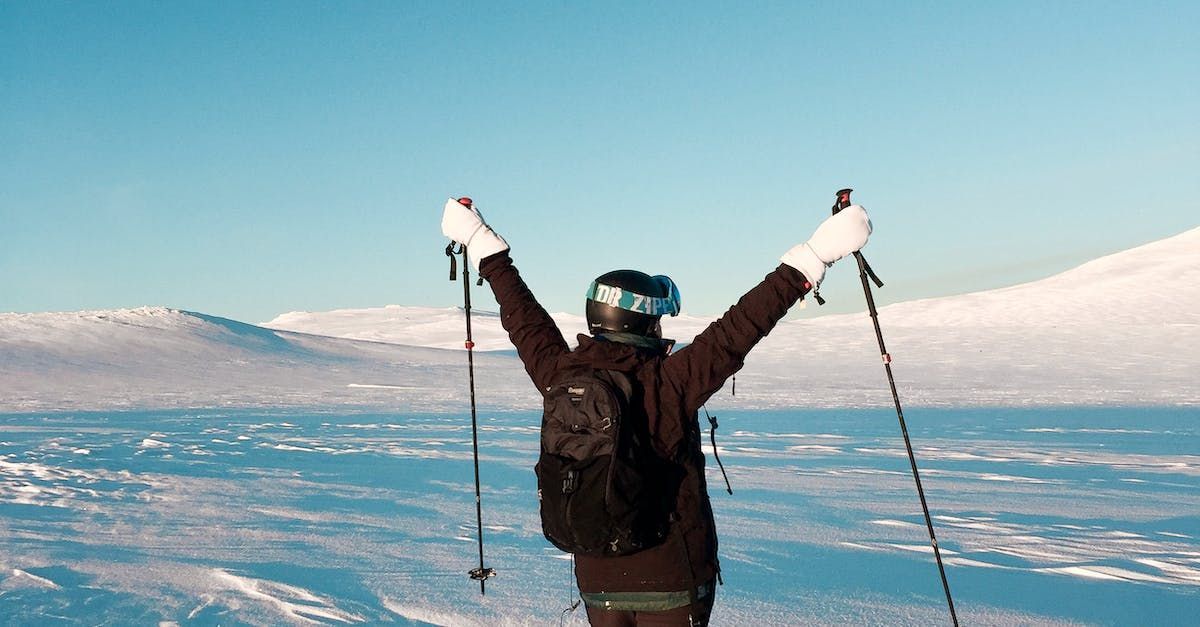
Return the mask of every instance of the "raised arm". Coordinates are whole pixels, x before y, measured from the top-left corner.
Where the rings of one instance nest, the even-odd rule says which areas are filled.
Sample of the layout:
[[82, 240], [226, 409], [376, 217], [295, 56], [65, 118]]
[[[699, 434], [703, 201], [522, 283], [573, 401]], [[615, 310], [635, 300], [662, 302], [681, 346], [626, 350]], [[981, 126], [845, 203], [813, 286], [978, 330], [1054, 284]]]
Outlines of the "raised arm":
[[855, 205], [826, 220], [806, 242], [792, 248], [781, 257], [782, 264], [748, 292], [720, 318], [711, 324], [686, 347], [664, 361], [663, 372], [664, 382], [673, 387], [683, 400], [689, 413], [695, 411], [733, 375], [742, 367], [745, 357], [756, 344], [769, 333], [790, 307], [809, 291], [817, 287], [823, 279], [826, 267], [864, 246], [871, 232], [870, 220], [862, 207]]
[[551, 383], [557, 368], [558, 359], [570, 350], [555, 322], [538, 302], [521, 277], [508, 254], [504, 252], [487, 258], [482, 263], [481, 274], [489, 283], [500, 306], [501, 323], [516, 348], [530, 378], [540, 391], [545, 390]]
[[488, 281], [499, 304], [502, 326], [508, 333], [533, 383], [541, 390], [549, 385], [557, 366], [558, 359], [569, 350], [558, 327], [537, 300], [521, 278], [508, 253], [509, 245], [485, 223], [480, 213], [469, 199], [448, 200], [444, 208], [442, 230], [446, 236], [466, 246], [470, 260], [482, 277]]
[[745, 294], [717, 320], [712, 323], [687, 346], [666, 359], [663, 365], [664, 381], [678, 390], [689, 414], [695, 411], [733, 375], [742, 367], [746, 356], [757, 343], [768, 334], [793, 304], [813, 287], [798, 270], [782, 263], [777, 269], [767, 275], [760, 283]]

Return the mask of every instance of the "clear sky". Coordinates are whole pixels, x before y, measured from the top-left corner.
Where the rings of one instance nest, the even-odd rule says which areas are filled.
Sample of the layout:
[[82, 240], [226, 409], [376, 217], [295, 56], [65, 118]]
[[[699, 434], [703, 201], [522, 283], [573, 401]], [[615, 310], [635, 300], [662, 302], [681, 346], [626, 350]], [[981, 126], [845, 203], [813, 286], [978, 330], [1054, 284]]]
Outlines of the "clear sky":
[[[886, 282], [881, 303], [1013, 284], [1048, 275], [1093, 257], [1177, 233], [1200, 224], [1200, 55], [1198, 2], [721, 2], [0, 2], [0, 311], [50, 311], [164, 305], [256, 322], [286, 311], [391, 305], [461, 305], [461, 286], [449, 283], [438, 219], [446, 197], [470, 194], [509, 243], [526, 279], [550, 310], [581, 313], [583, 294], [593, 276], [621, 266], [670, 275], [682, 286], [685, 313], [718, 314], [826, 217], [836, 189], [849, 185], [871, 213], [877, 231], [864, 252]], [[831, 271], [825, 289], [830, 313], [864, 308], [851, 262]], [[476, 290], [476, 306], [494, 308], [494, 300]]]

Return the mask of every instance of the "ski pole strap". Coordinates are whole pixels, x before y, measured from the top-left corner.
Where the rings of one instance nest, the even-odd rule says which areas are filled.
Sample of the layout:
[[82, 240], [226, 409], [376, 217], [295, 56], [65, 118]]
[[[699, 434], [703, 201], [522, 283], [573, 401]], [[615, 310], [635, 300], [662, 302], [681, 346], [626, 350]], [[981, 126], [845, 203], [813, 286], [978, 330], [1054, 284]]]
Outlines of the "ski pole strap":
[[718, 427], [716, 417], [712, 415], [707, 411], [706, 407], [702, 407], [711, 425], [710, 434], [710, 439], [713, 449], [714, 458], [717, 462], [727, 487], [728, 494], [732, 495], [733, 493], [728, 477], [718, 454], [715, 438], [715, 432]]
[[560, 627], [562, 627], [568, 614], [572, 613], [581, 605], [583, 601], [582, 597], [575, 594], [574, 572], [575, 570], [575, 555], [571, 553], [571, 561], [569, 571], [568, 584], [567, 588], [568, 594], [568, 606], [560, 613]]
[[863, 264], [863, 268], [866, 273], [879, 289], [885, 285], [875, 273], [868, 262], [866, 261], [865, 257], [862, 257], [861, 253], [857, 253]]
[[445, 247], [445, 254], [449, 259], [450, 263], [449, 280], [454, 282], [456, 279], [457, 271], [455, 255], [458, 253], [454, 250], [456, 242], [452, 241]]
[[[457, 267], [455, 255], [465, 253], [463, 248], [460, 243], [455, 251], [456, 242], [451, 241], [446, 247], [445, 252], [446, 256], [450, 258], [450, 264], [449, 281], [455, 281], [457, 277]], [[477, 277], [476, 286], [482, 286], [485, 280], [481, 275]], [[464, 254], [464, 264], [468, 263]]]

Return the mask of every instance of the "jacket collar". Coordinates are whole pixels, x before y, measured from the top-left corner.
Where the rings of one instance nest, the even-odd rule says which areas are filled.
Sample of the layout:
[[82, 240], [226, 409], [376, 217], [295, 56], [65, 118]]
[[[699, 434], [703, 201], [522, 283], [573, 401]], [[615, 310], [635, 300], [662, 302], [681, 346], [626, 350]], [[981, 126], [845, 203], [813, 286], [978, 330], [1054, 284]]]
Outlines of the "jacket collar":
[[609, 361], [616, 365], [620, 365], [643, 361], [648, 358], [668, 355], [675, 342], [671, 340], [664, 340], [626, 333], [602, 333], [595, 336], [579, 334], [577, 352], [591, 360]]

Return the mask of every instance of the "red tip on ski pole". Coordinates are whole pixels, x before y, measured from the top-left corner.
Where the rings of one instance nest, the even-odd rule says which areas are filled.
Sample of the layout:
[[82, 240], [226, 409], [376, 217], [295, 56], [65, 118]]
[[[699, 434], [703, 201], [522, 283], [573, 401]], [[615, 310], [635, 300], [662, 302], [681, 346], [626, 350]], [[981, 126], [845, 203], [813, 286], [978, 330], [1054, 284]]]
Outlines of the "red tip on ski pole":
[[462, 197], [457, 199], [457, 202], [466, 207], [470, 208], [473, 204], [473, 200], [469, 197]]

